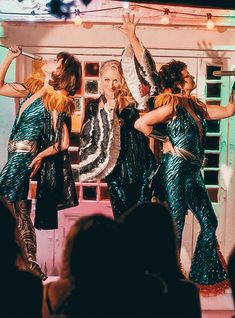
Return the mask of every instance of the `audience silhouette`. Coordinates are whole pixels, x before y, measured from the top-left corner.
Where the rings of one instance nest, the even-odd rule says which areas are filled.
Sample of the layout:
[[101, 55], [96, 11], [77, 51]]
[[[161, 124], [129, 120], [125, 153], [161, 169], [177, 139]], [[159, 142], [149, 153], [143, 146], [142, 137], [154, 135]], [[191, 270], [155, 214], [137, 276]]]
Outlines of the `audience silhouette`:
[[117, 305], [121, 299], [122, 291], [125, 287], [123, 283], [125, 280], [125, 262], [122, 256], [122, 244], [120, 244], [120, 236], [119, 225], [113, 220], [102, 215], [91, 215], [93, 216], [82, 217], [73, 224], [68, 234], [63, 254], [61, 275], [59, 280], [45, 285], [44, 294], [43, 317], [48, 317], [52, 314], [66, 314], [68, 318], [75, 317], [125, 317], [125, 309], [124, 305]]
[[124, 213], [117, 222], [100, 214], [80, 218], [72, 226], [67, 236], [63, 254], [60, 280], [44, 285], [43, 318], [47, 318], [51, 315], [65, 314], [67, 318], [86, 317], [159, 317], [201, 318], [201, 312], [198, 288], [195, 284], [184, 278], [179, 265], [174, 223], [167, 209], [159, 203], [144, 203], [135, 206]]
[[158, 203], [149, 203], [151, 202], [138, 205], [129, 210], [121, 217], [119, 221], [122, 226], [122, 233], [126, 246], [126, 250], [129, 251], [129, 260], [136, 272], [138, 279], [134, 282], [135, 300], [136, 307], [134, 313], [136, 317], [188, 317], [201, 317], [201, 312], [199, 294], [198, 290], [195, 284], [184, 278], [180, 268], [176, 245], [176, 240], [175, 227], [172, 219], [167, 209], [162, 205]]

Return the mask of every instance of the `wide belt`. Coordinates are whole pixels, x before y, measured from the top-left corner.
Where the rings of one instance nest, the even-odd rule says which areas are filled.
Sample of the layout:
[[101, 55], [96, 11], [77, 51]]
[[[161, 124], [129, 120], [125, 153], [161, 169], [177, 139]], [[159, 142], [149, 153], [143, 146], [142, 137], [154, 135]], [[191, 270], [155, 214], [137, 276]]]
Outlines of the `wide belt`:
[[188, 160], [193, 164], [197, 165], [198, 166], [202, 169], [206, 166], [207, 162], [207, 158], [204, 157], [201, 159], [198, 158], [190, 152], [185, 149], [177, 147], [178, 146], [173, 146], [174, 151], [175, 152], [170, 154], [172, 154], [180, 157], [186, 160]]
[[9, 153], [19, 152], [22, 153], [35, 153], [37, 150], [37, 142], [33, 140], [22, 140], [20, 141], [9, 141], [8, 144], [8, 149]]

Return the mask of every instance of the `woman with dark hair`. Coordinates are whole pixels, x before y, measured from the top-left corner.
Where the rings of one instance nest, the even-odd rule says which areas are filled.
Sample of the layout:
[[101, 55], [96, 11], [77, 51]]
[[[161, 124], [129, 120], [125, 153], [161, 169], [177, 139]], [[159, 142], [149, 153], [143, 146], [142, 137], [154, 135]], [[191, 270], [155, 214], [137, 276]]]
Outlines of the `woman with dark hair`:
[[[213, 207], [208, 195], [201, 173], [205, 160], [204, 156], [206, 135], [206, 120], [217, 120], [229, 117], [235, 114], [235, 105], [231, 102], [225, 107], [220, 106], [206, 105], [195, 98], [183, 96], [177, 94], [179, 88], [191, 92], [195, 85], [193, 78], [189, 76], [183, 77], [181, 69], [174, 66], [179, 62], [174, 61], [165, 65], [159, 72], [162, 88], [166, 87], [163, 93], [155, 97], [155, 109], [135, 122], [135, 127], [146, 135], [154, 136], [156, 131], [164, 136], [170, 141], [171, 146], [168, 150], [163, 150], [159, 172], [160, 176], [160, 180], [169, 209], [176, 223], [177, 227], [178, 248], [180, 250], [185, 218], [188, 209], [190, 209], [197, 219], [201, 228], [193, 258], [189, 276], [191, 280], [198, 284], [200, 290], [203, 295], [216, 295], [224, 292], [229, 285], [227, 273], [224, 259], [220, 251], [216, 236], [217, 220]], [[178, 87], [172, 82], [172, 78], [179, 78]]]
[[81, 85], [82, 79], [82, 71], [80, 62], [72, 55], [70, 53], [66, 52], [61, 52], [57, 54], [57, 61], [61, 61], [60, 70], [60, 71], [52, 74], [52, 79], [53, 83], [51, 85], [53, 86], [54, 90], [58, 90], [66, 92], [66, 95], [71, 96], [75, 95], [75, 94], [79, 89]]
[[[135, 128], [147, 135], [163, 141], [158, 182], [161, 186], [163, 193], [162, 197], [166, 200], [171, 214], [176, 222], [178, 247], [180, 252], [183, 229], [187, 212], [189, 208], [197, 219], [201, 227], [201, 231], [199, 235], [190, 270], [189, 278], [199, 286], [201, 294], [205, 296], [217, 295], [224, 292], [229, 285], [227, 272], [224, 259], [220, 251], [216, 237], [217, 219], [207, 192], [201, 173], [201, 169], [205, 163], [204, 157], [206, 132], [206, 120], [218, 120], [232, 116], [235, 112], [235, 105], [230, 101], [226, 107], [215, 105], [206, 105], [197, 99], [191, 96], [191, 92], [196, 86], [193, 76], [189, 74], [186, 63], [174, 60], [162, 66], [157, 74], [158, 84], [161, 94], [153, 96], [154, 110], [143, 116], [135, 122]], [[141, 66], [145, 60], [146, 50], [139, 41], [135, 33], [135, 29], [138, 22], [133, 15], [126, 14], [123, 18], [123, 24], [120, 29], [126, 34], [134, 54]], [[156, 77], [156, 67], [154, 63], [149, 67], [145, 68], [149, 73], [149, 78]]]
[[29, 267], [44, 280], [46, 276], [41, 270], [36, 260], [36, 234], [30, 217], [31, 201], [27, 199], [30, 179], [36, 175], [38, 180], [35, 227], [41, 229], [52, 229], [57, 227], [57, 210], [77, 205], [78, 203], [67, 150], [69, 146], [70, 117], [75, 108], [72, 97], [81, 85], [81, 64], [71, 54], [64, 52], [59, 53], [56, 59], [44, 61], [42, 68], [45, 78], [30, 77], [23, 83], [4, 83], [5, 75], [13, 59], [20, 55], [21, 51], [17, 46], [12, 46], [0, 68], [0, 95], [10, 97], [23, 99], [21, 103], [13, 126], [8, 145], [9, 158], [0, 174], [0, 198], [9, 208], [16, 217], [18, 226], [18, 238], [24, 248], [24, 253]]
[[80, 163], [79, 167], [80, 181], [103, 179], [107, 181], [113, 213], [116, 219], [125, 211], [136, 203], [150, 201], [152, 196], [152, 190], [151, 183], [156, 167], [156, 162], [153, 154], [149, 147], [147, 138], [141, 133], [134, 128], [134, 122], [139, 116], [138, 107], [129, 90], [126, 84], [120, 62], [115, 60], [110, 60], [103, 63], [100, 70], [100, 84], [102, 91], [100, 98], [91, 102], [87, 105], [85, 117], [81, 133], [80, 156]]

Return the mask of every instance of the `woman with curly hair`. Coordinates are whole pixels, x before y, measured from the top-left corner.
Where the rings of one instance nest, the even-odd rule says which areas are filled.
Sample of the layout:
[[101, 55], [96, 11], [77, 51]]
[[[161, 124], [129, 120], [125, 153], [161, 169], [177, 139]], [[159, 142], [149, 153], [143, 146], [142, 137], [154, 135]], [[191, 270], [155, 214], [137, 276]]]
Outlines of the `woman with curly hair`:
[[[208, 296], [215, 295], [222, 293], [229, 287], [228, 278], [225, 261], [220, 251], [216, 236], [216, 231], [218, 223], [212, 204], [210, 200], [201, 174], [201, 170], [205, 162], [206, 120], [217, 120], [229, 117], [235, 114], [235, 104], [230, 101], [226, 107], [215, 105], [206, 105], [189, 95], [191, 91], [195, 88], [195, 83], [192, 76], [183, 77], [181, 69], [176, 66], [181, 62], [173, 61], [164, 66], [159, 72], [159, 75], [162, 80], [161, 85], [167, 87], [162, 94], [155, 97], [155, 109], [135, 122], [135, 128], [147, 135], [154, 136], [156, 130], [169, 140], [171, 147], [163, 150], [159, 172], [160, 176], [160, 182], [164, 190], [165, 197], [170, 211], [176, 223], [177, 229], [178, 247], [180, 251], [183, 230], [186, 215], [189, 208], [197, 219], [201, 228], [194, 253], [190, 270], [189, 277], [193, 282], [197, 283], [202, 295]], [[177, 94], [181, 86], [185, 92], [188, 92], [188, 97]], [[181, 78], [178, 82], [173, 83], [172, 78]], [[174, 84], [178, 83], [178, 88]]]
[[156, 162], [153, 154], [148, 144], [148, 139], [134, 128], [134, 122], [139, 116], [137, 105], [130, 92], [126, 84], [120, 62], [116, 60], [110, 60], [103, 63], [100, 70], [100, 82], [102, 93], [99, 99], [91, 102], [87, 105], [84, 123], [82, 127], [81, 135], [80, 154], [80, 163], [79, 167], [80, 181], [93, 180], [106, 178], [110, 195], [111, 203], [114, 215], [116, 219], [125, 211], [136, 203], [150, 201], [152, 194], [151, 183], [156, 167]]
[[0, 68], [0, 95], [10, 97], [22, 99], [11, 133], [8, 145], [9, 158], [0, 174], [0, 199], [12, 212], [16, 217], [18, 228], [17, 238], [23, 249], [27, 267], [36, 273], [42, 279], [46, 279], [46, 275], [42, 271], [36, 261], [36, 239], [35, 230], [30, 217], [31, 207], [31, 202], [28, 198], [29, 180], [37, 174], [36, 214], [35, 227], [39, 229], [53, 229], [57, 227], [57, 210], [73, 206], [78, 204], [68, 153], [69, 141], [70, 119], [75, 107], [72, 97], [81, 85], [81, 65], [73, 56], [65, 52], [60, 52], [54, 60], [46, 60], [41, 68], [45, 78], [30, 77], [23, 83], [4, 83], [5, 75], [12, 61], [22, 52], [18, 46], [12, 46]]
[[[167, 203], [171, 214], [176, 223], [177, 231], [178, 249], [180, 253], [182, 235], [187, 212], [189, 208], [199, 222], [201, 229], [193, 257], [189, 275], [190, 279], [197, 284], [202, 295], [207, 296], [217, 295], [224, 292], [229, 285], [228, 276], [224, 259], [220, 251], [216, 236], [217, 220], [212, 204], [210, 200], [201, 174], [201, 170], [205, 162], [206, 120], [218, 120], [235, 115], [235, 106], [234, 101], [230, 100], [226, 107], [215, 105], [206, 105], [197, 99], [191, 96], [191, 92], [196, 86], [193, 76], [190, 75], [184, 62], [173, 60], [162, 66], [157, 74], [159, 90], [161, 94], [153, 96], [154, 104], [154, 109], [140, 118], [135, 122], [135, 128], [146, 135], [163, 141], [162, 151], [159, 172], [159, 182], [163, 191], [163, 196]], [[128, 14], [123, 17], [123, 23], [121, 30], [127, 35], [136, 58], [140, 64], [145, 62], [146, 50], [141, 44], [136, 36], [135, 30], [138, 20]], [[147, 69], [150, 76], [156, 76], [156, 67], [151, 66]]]

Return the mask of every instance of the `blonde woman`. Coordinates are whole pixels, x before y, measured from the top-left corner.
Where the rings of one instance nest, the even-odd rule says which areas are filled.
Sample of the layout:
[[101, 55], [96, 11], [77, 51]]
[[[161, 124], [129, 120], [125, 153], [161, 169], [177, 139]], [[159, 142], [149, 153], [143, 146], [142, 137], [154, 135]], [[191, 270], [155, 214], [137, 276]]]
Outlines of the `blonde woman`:
[[105, 179], [108, 185], [111, 203], [114, 215], [116, 219], [129, 208], [137, 203], [150, 201], [152, 194], [151, 183], [156, 167], [156, 162], [153, 154], [148, 144], [148, 139], [134, 128], [134, 123], [139, 116], [137, 105], [130, 92], [125, 82], [120, 62], [116, 60], [110, 60], [103, 63], [100, 70], [100, 82], [102, 93], [99, 99], [92, 101], [87, 105], [84, 123], [82, 128], [80, 150], [80, 164], [79, 169], [80, 177], [80, 181], [101, 179]]

